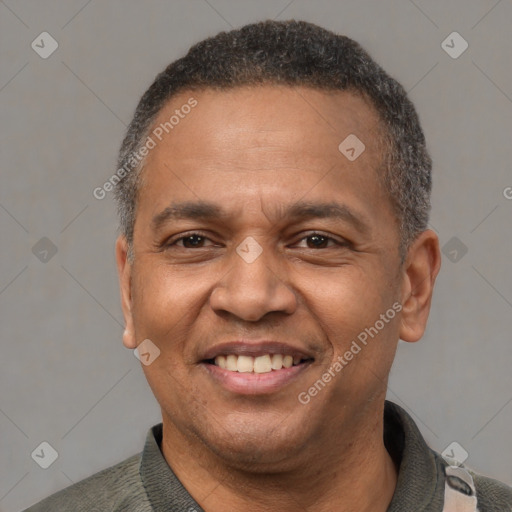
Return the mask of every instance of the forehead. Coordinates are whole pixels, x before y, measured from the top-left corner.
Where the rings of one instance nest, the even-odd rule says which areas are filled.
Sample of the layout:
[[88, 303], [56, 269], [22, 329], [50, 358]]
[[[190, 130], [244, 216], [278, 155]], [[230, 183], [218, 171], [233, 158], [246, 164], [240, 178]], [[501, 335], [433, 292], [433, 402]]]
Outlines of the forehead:
[[140, 200], [147, 199], [154, 209], [162, 208], [172, 200], [216, 199], [238, 211], [246, 206], [252, 198], [261, 205], [266, 197], [282, 203], [321, 196], [331, 201], [342, 188], [345, 194], [357, 191], [362, 202], [366, 193], [369, 207], [376, 206], [384, 196], [376, 174], [381, 162], [382, 148], [381, 127], [377, 113], [362, 96], [346, 91], [326, 91], [301, 87], [265, 85], [219, 90], [184, 91], [172, 98], [160, 112], [152, 127], [151, 136], [155, 144], [146, 158]]
[[[231, 149], [235, 150], [245, 146], [262, 146], [296, 149], [298, 143], [311, 154], [322, 153], [328, 148], [337, 150], [339, 143], [352, 133], [364, 139], [368, 156], [379, 157], [378, 151], [382, 130], [378, 115], [373, 107], [362, 95], [349, 91], [336, 91], [278, 85], [236, 87], [222, 90], [206, 89], [196, 91], [184, 91], [170, 99], [161, 110], [152, 127], [157, 139], [164, 138], [166, 146], [171, 146], [178, 156], [185, 156], [180, 149], [187, 138], [199, 142], [201, 152], [220, 153], [227, 155]], [[191, 103], [197, 106], [190, 108]]]

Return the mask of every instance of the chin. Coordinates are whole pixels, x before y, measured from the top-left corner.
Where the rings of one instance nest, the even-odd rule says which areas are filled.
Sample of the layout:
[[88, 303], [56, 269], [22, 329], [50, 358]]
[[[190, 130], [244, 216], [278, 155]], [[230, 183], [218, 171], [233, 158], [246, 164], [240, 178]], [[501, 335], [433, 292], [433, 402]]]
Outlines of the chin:
[[286, 446], [281, 447], [275, 446], [271, 449], [263, 447], [254, 448], [247, 446], [243, 447], [233, 444], [230, 446], [225, 446], [216, 452], [216, 455], [223, 460], [226, 465], [238, 470], [247, 472], [267, 474], [272, 473], [279, 473], [289, 470], [296, 465], [296, 457], [300, 455], [297, 449], [292, 447]]
[[294, 428], [290, 425], [284, 428], [277, 422], [275, 427], [267, 425], [263, 428], [247, 428], [247, 424], [240, 430], [227, 426], [225, 430], [219, 431], [220, 426], [214, 430], [209, 431], [206, 439], [202, 436], [204, 444], [228, 465], [243, 471], [268, 473], [270, 469], [274, 472], [279, 472], [290, 468], [301, 454], [301, 446], [305, 445], [304, 434], [300, 428]]

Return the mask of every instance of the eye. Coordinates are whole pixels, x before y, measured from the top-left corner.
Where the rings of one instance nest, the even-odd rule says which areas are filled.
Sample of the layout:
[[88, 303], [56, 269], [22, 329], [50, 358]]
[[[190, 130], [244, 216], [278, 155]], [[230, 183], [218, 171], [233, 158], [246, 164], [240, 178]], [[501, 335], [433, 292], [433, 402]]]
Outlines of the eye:
[[[332, 237], [325, 235], [321, 233], [312, 233], [307, 236], [301, 239], [299, 243], [306, 240], [307, 248], [319, 249], [330, 248], [334, 246], [338, 246], [343, 247], [349, 244], [346, 242], [342, 242], [337, 240]], [[331, 243], [331, 245], [328, 244]]]
[[204, 242], [210, 239], [198, 232], [194, 232], [185, 235], [171, 241], [166, 244], [167, 247], [175, 246], [178, 247], [182, 247], [186, 249], [193, 248], [200, 248], [204, 247]]

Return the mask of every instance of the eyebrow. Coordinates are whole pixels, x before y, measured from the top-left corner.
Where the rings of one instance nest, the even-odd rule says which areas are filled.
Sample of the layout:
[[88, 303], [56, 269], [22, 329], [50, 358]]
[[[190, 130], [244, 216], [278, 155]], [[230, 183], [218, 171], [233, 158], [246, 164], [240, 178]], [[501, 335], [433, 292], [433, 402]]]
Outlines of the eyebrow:
[[[361, 232], [366, 233], [370, 230], [369, 223], [366, 222], [362, 216], [356, 213], [346, 205], [333, 202], [317, 202], [299, 201], [284, 209], [281, 208], [276, 216], [276, 221], [287, 218], [294, 221], [300, 221], [318, 218], [342, 220], [353, 225]], [[173, 203], [155, 216], [152, 220], [152, 226], [155, 231], [159, 230], [166, 223], [173, 220], [227, 220], [230, 216], [222, 207], [214, 203], [206, 201], [202, 201], [192, 202], [189, 201], [180, 203]]]
[[199, 201], [197, 202], [192, 202], [174, 203], [166, 208], [152, 219], [152, 226], [154, 230], [158, 230], [166, 223], [173, 220], [193, 219], [202, 220], [218, 220], [227, 217], [222, 208], [216, 204], [204, 201]]

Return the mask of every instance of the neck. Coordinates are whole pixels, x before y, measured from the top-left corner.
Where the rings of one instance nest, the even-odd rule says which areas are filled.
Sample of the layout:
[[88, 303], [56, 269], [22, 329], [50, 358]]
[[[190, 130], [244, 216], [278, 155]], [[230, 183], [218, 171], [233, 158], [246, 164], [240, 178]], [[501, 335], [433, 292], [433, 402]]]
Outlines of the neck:
[[258, 470], [245, 470], [237, 468], [215, 455], [199, 440], [184, 435], [164, 416], [162, 451], [167, 462], [183, 485], [206, 512], [222, 512], [227, 509], [259, 512], [278, 509], [283, 512], [313, 509], [317, 512], [337, 511], [342, 512], [386, 512], [396, 486], [397, 470], [383, 443], [383, 414], [381, 410], [350, 431], [340, 436], [341, 430], [319, 434], [316, 444], [287, 464], [287, 469], [278, 471]]

